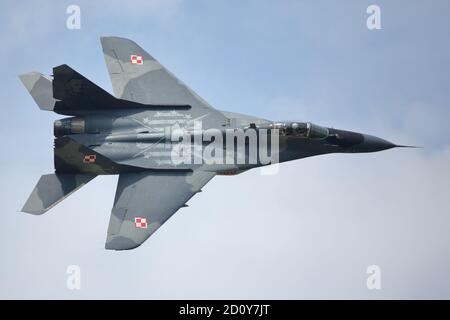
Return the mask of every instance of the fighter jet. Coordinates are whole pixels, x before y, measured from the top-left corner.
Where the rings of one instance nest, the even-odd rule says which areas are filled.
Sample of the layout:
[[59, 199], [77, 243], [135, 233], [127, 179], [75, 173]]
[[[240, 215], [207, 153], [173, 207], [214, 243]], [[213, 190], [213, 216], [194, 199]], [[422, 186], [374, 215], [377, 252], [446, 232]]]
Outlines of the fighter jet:
[[113, 85], [114, 97], [67, 65], [61, 65], [53, 68], [53, 76], [48, 76], [34, 72], [24, 74], [19, 77], [41, 110], [51, 111], [68, 117], [54, 121], [54, 173], [42, 175], [21, 211], [37, 215], [42, 214], [99, 175], [119, 175], [115, 198], [110, 218], [105, 248], [115, 250], [126, 250], [138, 247], [180, 209], [216, 175], [233, 175], [258, 167], [329, 153], [356, 153], [380, 151], [396, 147], [393, 143], [371, 135], [325, 127], [303, 121], [272, 121], [256, 117], [214, 109], [186, 85], [178, 79], [136, 43], [128, 39], [116, 37], [101, 37], [101, 43], [107, 67]]

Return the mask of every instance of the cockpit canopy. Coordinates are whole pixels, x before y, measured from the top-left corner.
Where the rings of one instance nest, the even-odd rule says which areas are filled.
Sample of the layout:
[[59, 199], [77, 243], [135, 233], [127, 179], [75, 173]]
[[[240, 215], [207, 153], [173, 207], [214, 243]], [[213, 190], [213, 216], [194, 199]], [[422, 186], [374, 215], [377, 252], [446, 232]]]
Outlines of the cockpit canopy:
[[329, 134], [329, 130], [325, 127], [319, 126], [314, 124], [310, 122], [299, 122], [291, 121], [287, 122], [276, 122], [264, 125], [260, 125], [259, 128], [272, 129], [278, 129], [281, 136], [290, 136], [302, 138], [317, 139], [323, 139], [327, 138]]

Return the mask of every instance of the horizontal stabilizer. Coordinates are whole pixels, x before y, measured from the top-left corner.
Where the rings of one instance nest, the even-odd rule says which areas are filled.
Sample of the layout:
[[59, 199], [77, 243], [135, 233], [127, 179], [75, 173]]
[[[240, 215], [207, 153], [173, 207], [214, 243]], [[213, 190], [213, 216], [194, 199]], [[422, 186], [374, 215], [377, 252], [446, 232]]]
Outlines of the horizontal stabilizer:
[[31, 72], [18, 76], [35, 101], [41, 110], [53, 111], [56, 101], [53, 97], [52, 80], [48, 77], [40, 73], [36, 72]]
[[38, 215], [42, 214], [80, 188], [91, 180], [97, 176], [95, 175], [81, 174], [48, 174], [42, 176], [33, 190], [27, 201], [22, 209], [22, 212]]

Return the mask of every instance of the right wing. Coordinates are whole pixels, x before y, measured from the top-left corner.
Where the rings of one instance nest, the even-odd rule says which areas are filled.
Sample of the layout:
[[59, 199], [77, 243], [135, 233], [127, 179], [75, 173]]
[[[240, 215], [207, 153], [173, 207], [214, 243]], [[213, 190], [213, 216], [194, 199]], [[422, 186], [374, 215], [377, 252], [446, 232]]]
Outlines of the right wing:
[[214, 177], [215, 173], [199, 171], [189, 172], [156, 172], [145, 171], [137, 173], [122, 173], [119, 177], [114, 204], [111, 215], [105, 249], [126, 250], [138, 247], [149, 237], [181, 207], [185, 206], [187, 201], [194, 195], [210, 180]]
[[211, 106], [171, 73], [147, 52], [134, 42], [128, 39], [116, 37], [101, 37], [101, 42], [105, 59], [107, 65], [115, 95], [119, 98], [144, 104], [170, 105], [173, 104], [190, 105], [194, 108], [204, 108], [214, 110]]

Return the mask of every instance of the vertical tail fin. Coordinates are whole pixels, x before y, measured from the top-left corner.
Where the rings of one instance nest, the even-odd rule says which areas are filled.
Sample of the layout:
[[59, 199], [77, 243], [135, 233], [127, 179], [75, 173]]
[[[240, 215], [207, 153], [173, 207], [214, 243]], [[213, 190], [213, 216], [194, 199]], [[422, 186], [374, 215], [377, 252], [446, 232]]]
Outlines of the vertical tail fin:
[[31, 72], [18, 76], [35, 101], [41, 110], [53, 111], [56, 101], [53, 97], [52, 80], [48, 77], [40, 73], [36, 72]]

